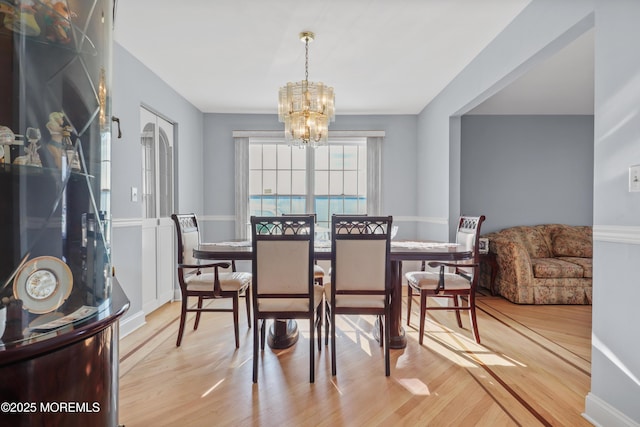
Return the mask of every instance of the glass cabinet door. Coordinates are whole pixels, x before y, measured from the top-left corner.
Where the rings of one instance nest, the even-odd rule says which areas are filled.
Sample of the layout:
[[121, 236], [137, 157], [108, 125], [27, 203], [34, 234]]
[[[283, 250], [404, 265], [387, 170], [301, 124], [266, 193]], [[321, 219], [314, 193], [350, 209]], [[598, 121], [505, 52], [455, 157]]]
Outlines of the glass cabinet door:
[[0, 317], [4, 309], [4, 325], [0, 324], [0, 348], [82, 321], [99, 312], [110, 299], [112, 273], [110, 258], [110, 181], [111, 107], [110, 96], [113, 14], [113, 0], [0, 0], [0, 144], [2, 148], [0, 167]]

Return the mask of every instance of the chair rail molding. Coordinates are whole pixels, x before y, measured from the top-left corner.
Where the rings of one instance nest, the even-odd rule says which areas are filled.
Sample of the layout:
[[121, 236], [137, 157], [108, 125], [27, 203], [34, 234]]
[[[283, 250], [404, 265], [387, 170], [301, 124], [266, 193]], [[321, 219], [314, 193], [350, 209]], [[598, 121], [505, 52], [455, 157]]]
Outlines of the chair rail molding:
[[640, 226], [602, 225], [593, 225], [593, 237], [594, 241], [630, 244], [640, 244]]
[[138, 227], [141, 227], [143, 219], [141, 218], [112, 218], [112, 227], [115, 228]]

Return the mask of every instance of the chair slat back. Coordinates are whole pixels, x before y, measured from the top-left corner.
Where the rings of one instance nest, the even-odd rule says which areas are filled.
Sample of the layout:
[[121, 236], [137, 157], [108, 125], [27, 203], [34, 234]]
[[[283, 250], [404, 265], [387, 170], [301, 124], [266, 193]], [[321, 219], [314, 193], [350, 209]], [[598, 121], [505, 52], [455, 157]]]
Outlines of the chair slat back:
[[[475, 217], [467, 216], [461, 216], [459, 219], [458, 227], [456, 235], [456, 243], [462, 245], [465, 249], [473, 252], [473, 260], [477, 263], [479, 259], [479, 241], [481, 224], [485, 219], [485, 215]], [[476, 269], [471, 268], [459, 268], [472, 278]]]
[[[199, 246], [200, 240], [198, 225], [196, 215], [192, 213], [190, 214], [171, 214], [176, 227], [177, 237], [177, 260], [179, 264], [196, 264], [199, 262], [193, 255], [193, 250]], [[184, 274], [188, 275], [196, 269], [184, 269]]]
[[309, 298], [313, 308], [313, 243], [314, 223], [313, 216], [309, 215], [282, 217], [251, 217], [251, 222], [253, 253], [253, 298]]
[[392, 216], [379, 217], [358, 215], [357, 216], [333, 215], [332, 220], [332, 292], [333, 298], [341, 294], [384, 295], [390, 286], [390, 234], [392, 222]]

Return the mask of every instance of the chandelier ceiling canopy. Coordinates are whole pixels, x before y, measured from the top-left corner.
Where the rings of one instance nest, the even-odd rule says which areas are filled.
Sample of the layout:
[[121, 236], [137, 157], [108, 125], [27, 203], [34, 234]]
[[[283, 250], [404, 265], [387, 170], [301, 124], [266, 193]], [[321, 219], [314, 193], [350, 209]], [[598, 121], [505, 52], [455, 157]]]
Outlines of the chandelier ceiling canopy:
[[309, 43], [314, 40], [314, 33], [306, 31], [299, 34], [301, 41], [305, 43], [305, 77], [303, 81], [293, 83], [289, 82], [279, 90], [278, 118], [280, 122], [285, 122], [285, 139], [289, 144], [315, 147], [327, 144], [329, 122], [335, 120], [334, 97], [333, 88], [319, 82], [308, 82], [308, 61]]

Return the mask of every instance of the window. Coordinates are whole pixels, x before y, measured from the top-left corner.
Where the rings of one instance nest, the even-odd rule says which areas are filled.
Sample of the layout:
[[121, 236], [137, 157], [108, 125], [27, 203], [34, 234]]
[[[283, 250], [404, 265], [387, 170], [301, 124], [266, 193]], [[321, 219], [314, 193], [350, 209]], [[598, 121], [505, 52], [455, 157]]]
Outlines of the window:
[[377, 215], [380, 211], [381, 199], [380, 195], [381, 145], [384, 132], [373, 131], [355, 132], [336, 132], [335, 137], [330, 133], [329, 145], [316, 148], [293, 147], [286, 144], [281, 132], [269, 132], [235, 131], [234, 135], [236, 155], [236, 238], [244, 238], [248, 236], [247, 224], [251, 215], [279, 215], [289, 213], [316, 212], [319, 226], [330, 227], [331, 216], [336, 213]]
[[249, 215], [263, 215], [267, 216], [294, 213], [316, 212], [319, 226], [329, 227], [332, 214], [346, 214], [367, 213], [366, 195], [367, 191], [367, 149], [366, 138], [353, 138], [342, 140], [333, 140], [330, 145], [312, 149], [288, 146], [284, 141], [275, 142], [267, 140], [251, 139], [249, 149]]

